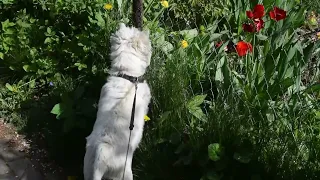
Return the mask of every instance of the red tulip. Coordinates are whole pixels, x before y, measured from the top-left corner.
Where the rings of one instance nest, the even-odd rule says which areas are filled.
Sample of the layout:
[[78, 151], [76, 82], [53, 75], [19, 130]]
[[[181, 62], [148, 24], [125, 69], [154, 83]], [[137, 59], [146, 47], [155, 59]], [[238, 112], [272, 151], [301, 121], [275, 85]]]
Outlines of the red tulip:
[[215, 44], [216, 49], [217, 48], [221, 46], [224, 42], [225, 41], [221, 41]]
[[271, 11], [269, 12], [270, 18], [274, 20], [279, 21], [286, 18], [286, 11], [277, 7], [274, 7], [273, 11]]
[[254, 32], [255, 30], [255, 28], [253, 24], [243, 24], [242, 26], [244, 31], [247, 32]]
[[261, 18], [259, 19], [254, 19], [254, 25], [250, 23], [251, 24], [243, 24], [243, 26], [242, 26], [244, 30], [244, 31], [249, 32], [257, 32], [261, 30], [264, 26], [264, 22]]
[[256, 28], [256, 30], [257, 32], [261, 30], [264, 26], [264, 22], [260, 17], [259, 19], [255, 19], [254, 21]]
[[253, 48], [251, 44], [247, 42], [241, 41], [239, 42], [238, 42], [236, 46], [236, 50], [239, 56], [245, 56], [248, 52], [248, 51], [252, 52], [253, 50]]
[[264, 6], [260, 4], [258, 4], [254, 7], [253, 11], [246, 11], [246, 14], [248, 18], [252, 19], [256, 19], [261, 18], [263, 17], [265, 13], [264, 10]]

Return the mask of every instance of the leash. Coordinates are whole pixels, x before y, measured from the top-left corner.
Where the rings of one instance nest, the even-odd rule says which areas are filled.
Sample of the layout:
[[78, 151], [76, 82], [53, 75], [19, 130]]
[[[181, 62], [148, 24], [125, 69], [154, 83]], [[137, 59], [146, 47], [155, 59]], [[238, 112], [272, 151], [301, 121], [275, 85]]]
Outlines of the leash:
[[[130, 76], [124, 75], [121, 76], [135, 84], [135, 92], [134, 96], [132, 109], [130, 123], [129, 128], [130, 132], [129, 133], [129, 137], [126, 155], [125, 163], [124, 167], [122, 180], [125, 180], [125, 173], [127, 164], [128, 154], [129, 152], [131, 139], [132, 131], [134, 127], [134, 120], [135, 112], [136, 100], [137, 86], [139, 82], [143, 81], [143, 79], [144, 78], [140, 77], [135, 78]], [[134, 25], [137, 29], [142, 30], [143, 16], [143, 0], [133, 0], [132, 8], [133, 12], [132, 16]]]
[[133, 103], [131, 115], [129, 130], [130, 130], [129, 137], [129, 139], [127, 149], [125, 163], [123, 173], [123, 177], [122, 179], [124, 180], [126, 167], [127, 163], [127, 161], [130, 145], [131, 138], [133, 127], [134, 129], [134, 118], [135, 112], [136, 100], [137, 86], [138, 82], [133, 83], [135, 84], [135, 91]]

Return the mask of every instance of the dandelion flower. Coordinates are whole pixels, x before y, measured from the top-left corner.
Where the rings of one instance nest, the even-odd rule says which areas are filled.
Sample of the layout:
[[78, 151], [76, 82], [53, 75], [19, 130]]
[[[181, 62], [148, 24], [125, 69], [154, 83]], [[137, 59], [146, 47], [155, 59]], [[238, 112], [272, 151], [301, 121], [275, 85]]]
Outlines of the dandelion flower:
[[164, 0], [162, 0], [161, 3], [161, 4], [164, 8], [168, 8], [169, 6], [169, 5], [168, 1]]
[[318, 31], [317, 36], [320, 41], [320, 32], [319, 33]]
[[145, 114], [144, 119], [145, 121], [149, 121], [151, 119], [146, 115]]
[[189, 45], [187, 41], [186, 40], [182, 40], [181, 43], [181, 47], [183, 48], [187, 48]]
[[107, 10], [111, 10], [113, 8], [112, 4], [108, 4], [108, 3], [104, 5], [104, 9]]

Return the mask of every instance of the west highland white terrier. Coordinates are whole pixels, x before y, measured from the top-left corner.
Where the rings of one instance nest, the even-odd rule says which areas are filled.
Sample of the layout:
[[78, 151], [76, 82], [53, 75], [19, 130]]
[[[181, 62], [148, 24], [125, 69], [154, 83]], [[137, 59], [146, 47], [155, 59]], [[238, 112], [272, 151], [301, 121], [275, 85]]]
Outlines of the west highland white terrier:
[[[144, 122], [144, 117], [147, 113], [151, 96], [149, 86], [142, 77], [146, 73], [146, 68], [150, 65], [151, 53], [151, 42], [149, 38], [149, 32], [141, 31], [133, 27], [127, 27], [121, 22], [119, 30], [111, 36], [111, 64], [110, 75], [107, 80], [107, 83], [102, 87], [99, 102], [96, 122], [95, 122], [92, 133], [87, 137], [86, 152], [84, 159], [84, 176], [85, 180], [101, 180], [103, 178], [115, 180], [121, 180], [125, 170], [124, 180], [133, 180], [132, 168], [131, 170], [133, 154], [141, 140], [143, 132]], [[126, 158], [130, 132], [129, 128], [134, 97], [136, 92], [136, 99], [134, 119], [134, 127], [131, 133], [131, 139], [128, 152], [127, 163]], [[137, 91], [135, 86], [137, 82]]]

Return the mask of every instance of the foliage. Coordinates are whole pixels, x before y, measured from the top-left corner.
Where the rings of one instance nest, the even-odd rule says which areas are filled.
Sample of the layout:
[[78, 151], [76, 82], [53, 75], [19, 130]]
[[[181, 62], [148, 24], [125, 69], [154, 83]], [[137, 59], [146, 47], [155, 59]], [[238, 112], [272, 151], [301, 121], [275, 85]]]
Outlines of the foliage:
[[[150, 69], [147, 74], [152, 91], [152, 107], [149, 116], [151, 120], [146, 123], [143, 141], [135, 157], [134, 171], [140, 179], [234, 179], [238, 178], [253, 179], [312, 179], [317, 177], [320, 171], [319, 152], [320, 146], [319, 105], [319, 72], [317, 59], [320, 48], [319, 42], [298, 33], [304, 26], [307, 7], [294, 0], [286, 2], [265, 0], [259, 2], [264, 5], [265, 14], [262, 18], [264, 25], [258, 32], [246, 32], [243, 28], [243, 24], [256, 22], [246, 16], [246, 11], [253, 10], [258, 1], [229, 0], [210, 3], [204, 0], [170, 1], [167, 9], [159, 1], [145, 0], [144, 27], [151, 30], [151, 37], [154, 50]], [[68, 173], [81, 174], [85, 137], [90, 133], [95, 119], [100, 89], [108, 72], [109, 37], [115, 30], [119, 22], [130, 23], [126, 10], [130, 5], [130, 1], [108, 1], [108, 8], [104, 8], [106, 2], [99, 0], [63, 0], [59, 1], [25, 0], [1, 0], [0, 5], [0, 19], [1, 23], [0, 38], [0, 113], [17, 126], [31, 138], [37, 138], [37, 132], [43, 134], [46, 147], [50, 152], [51, 157], [61, 164]], [[287, 12], [286, 18], [279, 21], [272, 20], [269, 16], [275, 5]], [[252, 47], [242, 57], [236, 49], [239, 42], [248, 42]]]

